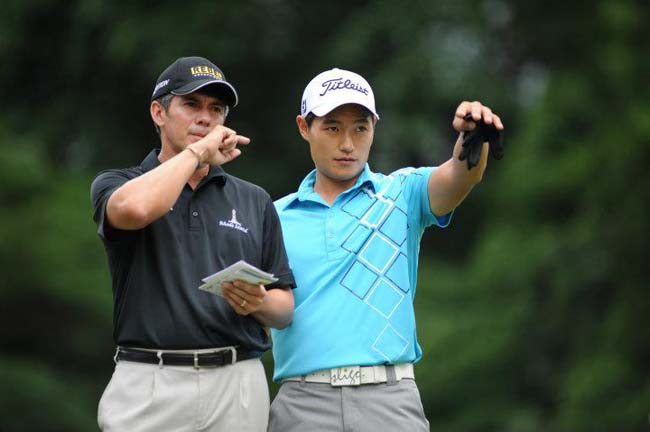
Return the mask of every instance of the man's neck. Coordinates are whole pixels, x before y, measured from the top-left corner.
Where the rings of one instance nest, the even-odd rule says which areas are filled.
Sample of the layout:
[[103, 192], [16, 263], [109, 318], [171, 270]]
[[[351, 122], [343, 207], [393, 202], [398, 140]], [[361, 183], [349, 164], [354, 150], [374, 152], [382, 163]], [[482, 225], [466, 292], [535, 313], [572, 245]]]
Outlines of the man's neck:
[[314, 191], [319, 195], [330, 205], [334, 202], [339, 195], [354, 186], [360, 174], [351, 179], [343, 181], [339, 181], [329, 178], [317, 171], [314, 186]]
[[202, 165], [202, 166], [195, 170], [191, 177], [188, 179], [187, 183], [191, 186], [194, 191], [202, 179], [208, 175], [210, 167], [211, 166], [207, 164]]

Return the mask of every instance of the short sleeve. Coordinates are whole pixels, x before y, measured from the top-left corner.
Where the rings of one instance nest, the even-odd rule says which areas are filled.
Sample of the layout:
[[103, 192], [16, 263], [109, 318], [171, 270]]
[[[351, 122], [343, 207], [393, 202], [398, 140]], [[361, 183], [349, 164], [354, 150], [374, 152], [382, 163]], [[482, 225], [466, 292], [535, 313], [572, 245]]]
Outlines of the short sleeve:
[[428, 190], [428, 185], [430, 176], [438, 167], [423, 167], [421, 168], [406, 168], [396, 172], [395, 174], [404, 175], [404, 191], [407, 198], [410, 218], [422, 229], [434, 225], [445, 229], [450, 223], [454, 211], [442, 216], [436, 216], [431, 211]]
[[263, 261], [263, 270], [274, 274], [280, 280], [267, 286], [268, 289], [277, 288], [295, 288], [296, 285], [294, 277], [289, 265], [283, 238], [281, 226], [277, 212], [269, 197], [265, 209], [264, 222]]
[[100, 237], [105, 241], [117, 240], [121, 237], [120, 234], [126, 232], [111, 227], [107, 219], [106, 210], [108, 201], [113, 192], [125, 183], [130, 180], [129, 176], [124, 172], [116, 170], [108, 170], [100, 173], [93, 181], [91, 187], [91, 200], [94, 212], [93, 218], [98, 227], [97, 232]]

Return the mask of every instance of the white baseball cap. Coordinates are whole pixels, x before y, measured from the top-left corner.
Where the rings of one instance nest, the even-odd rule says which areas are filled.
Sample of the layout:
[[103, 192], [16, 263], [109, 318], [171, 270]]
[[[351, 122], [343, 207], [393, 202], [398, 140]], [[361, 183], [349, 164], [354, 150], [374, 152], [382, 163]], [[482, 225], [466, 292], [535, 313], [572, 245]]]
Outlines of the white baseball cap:
[[358, 104], [368, 109], [378, 120], [379, 116], [376, 111], [374, 94], [368, 82], [361, 76], [353, 72], [337, 68], [335, 68], [321, 73], [311, 80], [305, 89], [302, 97], [301, 108], [301, 115], [304, 116], [311, 112], [320, 118], [340, 106], [346, 104]]

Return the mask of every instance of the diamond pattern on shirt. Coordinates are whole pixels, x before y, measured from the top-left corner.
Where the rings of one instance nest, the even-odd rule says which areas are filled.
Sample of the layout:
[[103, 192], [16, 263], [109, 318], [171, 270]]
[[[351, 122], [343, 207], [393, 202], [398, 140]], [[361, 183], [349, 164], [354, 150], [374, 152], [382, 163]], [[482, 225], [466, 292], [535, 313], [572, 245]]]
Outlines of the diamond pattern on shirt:
[[409, 284], [408, 274], [405, 270], [408, 264], [406, 255], [400, 253], [386, 272], [384, 276], [405, 293], [409, 291], [410, 282]]
[[389, 323], [384, 328], [373, 343], [372, 348], [385, 358], [389, 362], [396, 358], [400, 357], [409, 344], [407, 340], [398, 333]]
[[381, 224], [390, 213], [395, 204], [394, 202], [389, 200], [380, 198], [381, 197], [376, 196], [376, 200], [367, 212], [363, 216], [361, 219], [361, 223], [371, 228], [375, 228], [381, 225]]
[[358, 253], [361, 248], [366, 242], [366, 241], [373, 231], [369, 228], [365, 226], [360, 224], [354, 230], [342, 245], [342, 248], [354, 254]]
[[388, 269], [388, 267], [399, 252], [399, 245], [397, 245], [388, 238], [375, 231], [366, 242], [358, 254], [358, 260], [364, 263], [369, 267], [381, 275]]
[[355, 193], [354, 193], [346, 203], [342, 205], [341, 209], [345, 212], [358, 219], [360, 219], [367, 211], [371, 207], [375, 200], [374, 195], [371, 190], [365, 188], [361, 188]]
[[[386, 319], [390, 319], [410, 289], [408, 274], [408, 262], [405, 254], [400, 251], [407, 237], [408, 221], [404, 205], [396, 205], [395, 200], [402, 201], [402, 176], [394, 176], [389, 184], [376, 194], [369, 188], [361, 188], [341, 207], [345, 212], [357, 220], [358, 224], [340, 247], [357, 257], [341, 281], [341, 285], [358, 297], [372, 309]], [[389, 330], [382, 330], [383, 336], [378, 338], [373, 348], [380, 352], [386, 352], [387, 348], [384, 344], [401, 341], [408, 345], [407, 339], [399, 333], [391, 326]], [[405, 348], [400, 344], [401, 349]]]
[[399, 246], [403, 244], [407, 236], [407, 214], [397, 207], [394, 207], [380, 228], [380, 232], [390, 239], [393, 242]]
[[393, 284], [384, 279], [379, 279], [366, 299], [366, 303], [369, 305], [380, 314], [386, 318], [390, 318], [405, 296], [403, 292]]
[[378, 278], [378, 275], [359, 261], [355, 261], [354, 263], [346, 273], [341, 281], [341, 285], [342, 285], [360, 298], [363, 299]]

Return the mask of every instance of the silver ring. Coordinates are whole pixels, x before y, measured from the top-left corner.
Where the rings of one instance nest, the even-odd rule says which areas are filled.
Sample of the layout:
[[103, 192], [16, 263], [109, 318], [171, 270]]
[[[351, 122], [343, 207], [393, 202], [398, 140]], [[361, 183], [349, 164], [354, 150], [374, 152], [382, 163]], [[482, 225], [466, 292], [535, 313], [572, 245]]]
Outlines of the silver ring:
[[241, 308], [244, 308], [247, 303], [246, 299], [244, 299], [240, 305]]

